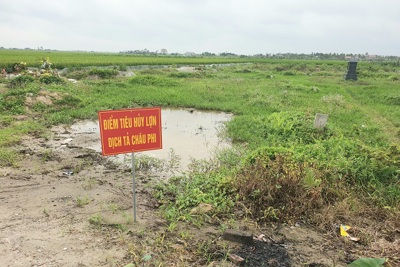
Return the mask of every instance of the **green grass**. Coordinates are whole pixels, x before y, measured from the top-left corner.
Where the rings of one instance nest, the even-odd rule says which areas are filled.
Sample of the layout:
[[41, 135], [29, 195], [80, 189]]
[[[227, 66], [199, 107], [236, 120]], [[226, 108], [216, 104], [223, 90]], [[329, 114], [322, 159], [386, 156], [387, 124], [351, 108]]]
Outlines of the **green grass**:
[[[160, 189], [159, 193], [173, 196], [165, 210], [167, 217], [173, 220], [180, 218], [188, 219], [190, 209], [203, 202], [221, 207], [216, 213], [229, 213], [229, 209], [239, 200], [251, 199], [245, 195], [238, 197], [235, 192], [251, 192], [241, 190], [245, 186], [236, 180], [240, 173], [261, 172], [260, 180], [268, 181], [268, 171], [254, 164], [260, 160], [271, 163], [277, 155], [286, 157], [281, 164], [295, 164], [296, 176], [292, 185], [309, 188], [313, 183], [310, 172], [323, 181], [317, 186], [323, 186], [317, 195], [326, 203], [339, 200], [349, 195], [370, 201], [381, 207], [388, 206], [397, 208], [400, 200], [399, 169], [400, 110], [399, 99], [399, 66], [388, 64], [359, 62], [359, 81], [345, 81], [346, 62], [332, 61], [258, 60], [252, 58], [252, 63], [207, 67], [188, 73], [169, 68], [135, 71], [136, 76], [129, 78], [112, 78], [115, 72], [104, 72], [106, 79], [86, 80], [84, 74], [79, 83], [45, 84], [35, 80], [24, 86], [4, 89], [0, 99], [1, 114], [0, 119], [5, 123], [0, 130], [1, 136], [0, 147], [4, 148], [18, 143], [21, 135], [35, 133], [43, 134], [45, 127], [61, 123], [69, 123], [81, 119], [97, 119], [97, 111], [102, 110], [149, 106], [184, 107], [231, 112], [236, 115], [227, 125], [227, 134], [236, 144], [246, 144], [247, 149], [240, 159], [231, 154], [220, 155], [220, 159], [229, 160], [229, 168], [216, 168], [210, 173], [195, 172], [189, 177], [181, 177], [178, 183]], [[8, 58], [5, 63], [25, 61], [30, 65], [44, 55], [49, 56], [55, 66], [93, 66], [153, 64], [204, 64], [208, 63], [245, 62], [246, 59], [149, 57], [126, 56], [111, 54], [43, 52], [0, 51], [0, 58]], [[56, 93], [61, 97], [49, 105], [36, 104], [27, 110], [24, 104], [27, 93], [36, 96], [43, 90]], [[313, 129], [313, 121], [316, 113], [329, 114], [328, 124], [325, 130]], [[15, 115], [35, 116], [36, 120], [17, 122]], [[279, 208], [272, 205], [265, 213], [279, 213]], [[301, 170], [302, 166], [312, 166], [309, 172]], [[275, 175], [283, 175], [278, 170]], [[264, 188], [270, 188], [268, 182]], [[96, 69], [96, 73], [104, 73]]]

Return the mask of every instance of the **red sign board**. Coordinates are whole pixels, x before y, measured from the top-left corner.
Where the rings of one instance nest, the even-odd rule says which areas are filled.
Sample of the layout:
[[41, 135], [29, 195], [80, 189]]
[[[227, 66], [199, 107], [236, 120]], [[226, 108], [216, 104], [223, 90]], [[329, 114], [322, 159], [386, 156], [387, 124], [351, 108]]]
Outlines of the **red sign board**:
[[155, 107], [153, 108], [145, 108], [131, 109], [117, 110], [99, 111], [98, 114], [102, 147], [102, 154], [106, 156], [127, 153], [144, 151], [149, 150], [162, 149], [161, 114], [161, 107]]

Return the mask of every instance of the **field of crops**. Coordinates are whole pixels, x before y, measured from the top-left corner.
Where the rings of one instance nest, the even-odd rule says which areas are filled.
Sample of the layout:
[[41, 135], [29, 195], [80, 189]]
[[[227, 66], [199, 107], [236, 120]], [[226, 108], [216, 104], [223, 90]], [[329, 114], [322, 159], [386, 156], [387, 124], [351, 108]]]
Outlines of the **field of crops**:
[[[0, 50], [0, 68], [11, 68], [15, 63], [26, 62], [28, 67], [39, 67], [41, 61], [45, 58], [49, 57], [52, 62], [54, 62], [54, 67], [60, 69], [67, 67], [101, 66], [114, 66], [157, 65], [170, 65], [174, 64], [178, 65], [191, 64], [239, 63], [249, 61], [249, 59], [241, 58], [227, 58], [205, 57], [176, 57], [164, 55], [154, 56], [143, 56], [128, 54], [109, 53], [89, 52], [72, 52], [50, 51], [16, 50]], [[260, 59], [251, 59], [251, 62], [264, 61]]]

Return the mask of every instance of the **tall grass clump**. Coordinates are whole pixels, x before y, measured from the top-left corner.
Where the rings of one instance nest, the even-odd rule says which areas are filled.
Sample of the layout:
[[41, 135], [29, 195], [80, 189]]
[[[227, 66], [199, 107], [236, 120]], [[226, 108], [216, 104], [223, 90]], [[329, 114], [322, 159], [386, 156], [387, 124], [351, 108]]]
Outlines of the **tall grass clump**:
[[[366, 205], [371, 203], [380, 208], [387, 206], [399, 208], [400, 199], [399, 190], [399, 172], [400, 168], [399, 159], [399, 147], [391, 147], [387, 150], [367, 148], [356, 141], [349, 139], [344, 141], [334, 137], [327, 140], [311, 144], [301, 145], [294, 147], [261, 147], [248, 154], [245, 161], [246, 163], [239, 173], [235, 186], [242, 200], [248, 203], [253, 214], [260, 214], [259, 206], [253, 203], [265, 203], [266, 207], [274, 211], [275, 219], [284, 220], [295, 218], [299, 219], [303, 216], [307, 217], [307, 212], [320, 208], [325, 204], [332, 204], [349, 196], [364, 199]], [[301, 202], [313, 201], [308, 208], [302, 211], [302, 206], [291, 206], [291, 203], [299, 203], [299, 198]], [[284, 183], [284, 189], [280, 190]]]
[[193, 213], [192, 209], [204, 204], [209, 204], [212, 208], [211, 212], [206, 215], [211, 216], [214, 214], [227, 214], [234, 205], [230, 190], [229, 181], [229, 176], [227, 176], [222, 172], [210, 172], [208, 173], [198, 173], [191, 175], [176, 177], [169, 180], [167, 184], [161, 183], [155, 188], [154, 195], [161, 203], [166, 219], [170, 221], [184, 221], [196, 223], [200, 222], [205, 218], [201, 218], [204, 214]]
[[254, 161], [243, 166], [238, 173], [234, 185], [237, 191], [238, 199], [245, 206], [245, 210], [249, 216], [259, 221], [280, 221], [293, 222], [300, 220], [308, 219], [313, 213], [324, 205], [333, 201], [338, 197], [334, 191], [334, 189], [327, 186], [327, 180], [324, 179], [325, 172], [319, 169], [317, 165], [305, 162], [299, 162], [293, 159], [290, 153], [277, 153], [261, 157], [253, 158]]
[[7, 166], [14, 166], [19, 158], [19, 155], [15, 151], [8, 149], [0, 147], [0, 166], [4, 167]]
[[[162, 205], [162, 209], [165, 216], [169, 221], [186, 221], [198, 225], [206, 220], [210, 220], [214, 217], [222, 218], [223, 217], [230, 217], [236, 204], [236, 192], [232, 185], [234, 178], [234, 171], [240, 164], [244, 151], [242, 147], [234, 147], [221, 150], [217, 152], [212, 160], [192, 160], [188, 172], [184, 175], [176, 176], [165, 182], [159, 183], [154, 189], [154, 195]], [[212, 209], [204, 214], [200, 213], [193, 213], [193, 210], [202, 205], [209, 205]]]

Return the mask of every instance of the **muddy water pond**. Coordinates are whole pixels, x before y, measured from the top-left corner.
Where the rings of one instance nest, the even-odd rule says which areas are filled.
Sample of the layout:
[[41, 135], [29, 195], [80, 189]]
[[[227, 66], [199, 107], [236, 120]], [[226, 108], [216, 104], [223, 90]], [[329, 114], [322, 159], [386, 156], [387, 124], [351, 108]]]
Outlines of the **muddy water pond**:
[[[199, 160], [211, 158], [216, 151], [230, 146], [229, 141], [221, 136], [224, 128], [224, 123], [228, 121], [232, 118], [232, 114], [217, 112], [211, 112], [192, 109], [162, 109], [161, 113], [163, 148], [159, 150], [154, 150], [135, 153], [135, 160], [154, 158], [168, 163], [173, 161], [178, 170], [186, 170], [192, 159]], [[71, 126], [69, 130], [71, 136], [65, 137], [69, 145], [93, 149], [98, 152], [101, 152], [100, 132], [97, 121], [82, 121]], [[116, 156], [112, 156], [115, 160], [129, 162], [131, 158], [131, 153]]]

